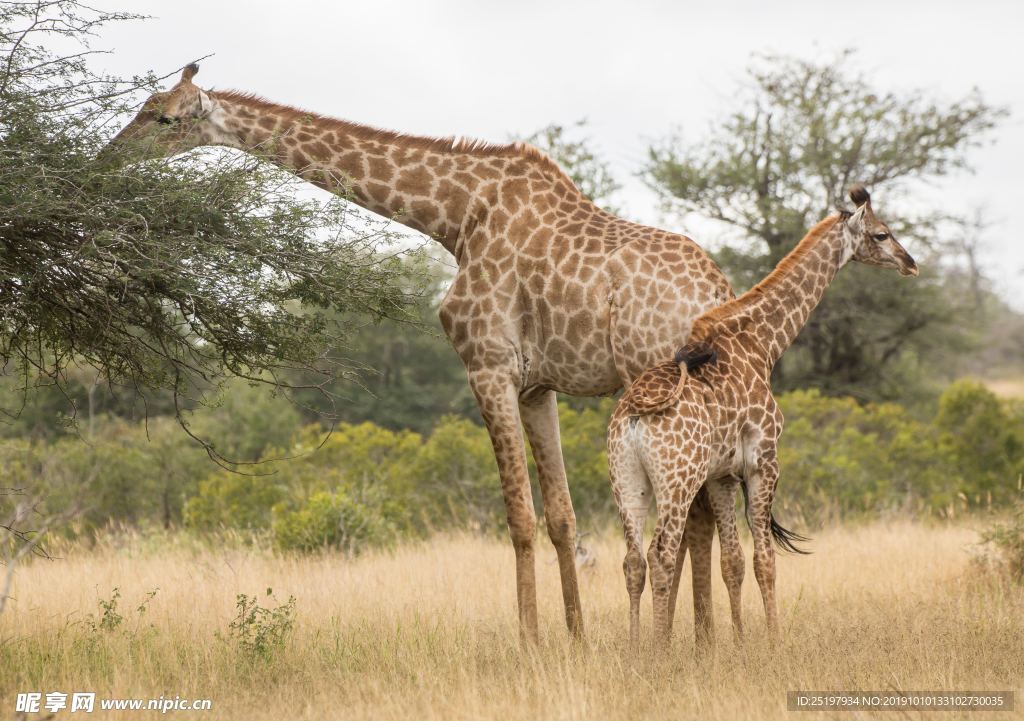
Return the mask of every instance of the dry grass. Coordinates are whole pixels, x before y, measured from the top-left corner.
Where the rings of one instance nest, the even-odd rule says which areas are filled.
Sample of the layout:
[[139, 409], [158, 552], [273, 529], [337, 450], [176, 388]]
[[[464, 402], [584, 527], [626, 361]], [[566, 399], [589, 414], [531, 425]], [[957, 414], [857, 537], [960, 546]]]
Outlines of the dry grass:
[[991, 391], [998, 396], [1009, 399], [1018, 398], [1024, 398], [1024, 376], [1001, 377], [980, 381]]
[[[504, 542], [459, 536], [348, 561], [342, 558], [284, 559], [241, 550], [199, 551], [174, 546], [157, 551], [130, 546], [69, 553], [64, 560], [36, 563], [20, 571], [10, 608], [0, 620], [0, 718], [12, 713], [17, 690], [96, 690], [101, 697], [212, 697], [213, 711], [180, 715], [206, 719], [491, 719], [751, 719], [786, 717], [786, 690], [815, 690], [1016, 691], [1019, 708], [1024, 690], [1024, 593], [974, 570], [969, 557], [976, 534], [966, 527], [934, 527], [900, 523], [838, 529], [818, 536], [812, 557], [783, 557], [779, 564], [780, 607], [785, 639], [775, 650], [765, 643], [759, 596], [749, 570], [744, 597], [751, 635], [740, 648], [732, 642], [720, 579], [715, 584], [718, 639], [714, 656], [697, 660], [692, 650], [692, 615], [688, 601], [680, 602], [676, 642], [664, 668], [653, 668], [647, 655], [635, 660], [626, 652], [627, 602], [620, 566], [623, 543], [612, 536], [594, 542], [599, 562], [582, 580], [588, 639], [584, 648], [568, 642], [562, 626], [557, 574], [549, 544], [542, 540], [539, 568], [544, 640], [536, 652], [520, 652], [516, 633], [512, 551]], [[270, 659], [246, 657], [226, 634], [237, 593], [262, 594], [269, 585], [277, 599], [297, 597], [296, 627], [283, 649]], [[121, 588], [124, 623], [113, 631], [92, 628], [87, 621], [115, 586]], [[948, 718], [954, 714], [931, 712], [890, 713], [891, 718]], [[153, 588], [159, 591], [141, 617], [133, 610]], [[649, 593], [645, 598], [645, 630], [650, 628]], [[984, 713], [985, 719], [1006, 718], [1008, 714]], [[147, 717], [121, 711], [112, 717]], [[840, 718], [865, 718], [859, 711]]]

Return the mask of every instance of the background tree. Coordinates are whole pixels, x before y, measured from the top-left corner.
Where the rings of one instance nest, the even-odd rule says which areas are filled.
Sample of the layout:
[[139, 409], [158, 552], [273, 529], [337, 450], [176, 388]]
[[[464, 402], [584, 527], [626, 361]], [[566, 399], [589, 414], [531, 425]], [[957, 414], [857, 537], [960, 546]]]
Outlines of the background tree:
[[[944, 212], [914, 218], [899, 208], [898, 198], [914, 181], [932, 180], [969, 166], [966, 154], [1005, 113], [984, 103], [977, 91], [949, 105], [940, 105], [919, 92], [880, 92], [852, 69], [850, 52], [825, 65], [775, 55], [759, 59], [749, 71], [749, 81], [740, 95], [740, 108], [716, 124], [710, 137], [689, 145], [675, 138], [652, 148], [644, 177], [661, 196], [665, 209], [682, 214], [695, 213], [727, 225], [745, 244], [730, 245], [715, 257], [741, 290], [760, 279], [795, 245], [811, 225], [844, 204], [846, 188], [854, 181], [866, 182], [898, 237], [914, 237], [914, 252], [942, 250]], [[905, 395], [920, 379], [916, 359], [927, 354], [933, 367], [938, 353], [965, 345], [966, 316], [972, 309], [970, 294], [952, 293], [927, 258], [923, 258], [924, 278], [909, 284], [890, 274], [868, 274], [856, 268], [840, 276], [775, 373], [776, 385], [785, 388], [813, 386], [862, 398], [887, 398]]]
[[[305, 416], [308, 421], [328, 419], [351, 423], [370, 421], [391, 429], [410, 429], [426, 435], [443, 415], [456, 414], [479, 422], [479, 412], [467, 382], [464, 367], [445, 336], [438, 320], [438, 306], [451, 279], [452, 260], [428, 249], [425, 254], [401, 261], [408, 267], [404, 274], [414, 280], [407, 291], [414, 299], [403, 322], [384, 320], [367, 313], [350, 313], [341, 320], [350, 331], [343, 344], [331, 350], [331, 355], [342, 359], [353, 372], [350, 382], [330, 389], [339, 398], [337, 403], [313, 389], [295, 394], [307, 408]], [[301, 373], [296, 382], [297, 386], [316, 380]]]

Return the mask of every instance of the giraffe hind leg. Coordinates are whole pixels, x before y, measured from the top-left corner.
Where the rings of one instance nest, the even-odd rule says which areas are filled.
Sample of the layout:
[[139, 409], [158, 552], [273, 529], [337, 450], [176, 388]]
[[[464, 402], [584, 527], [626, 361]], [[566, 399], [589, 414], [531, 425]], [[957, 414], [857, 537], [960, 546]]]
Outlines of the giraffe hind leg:
[[674, 609], [671, 603], [678, 558], [682, 545], [689, 509], [703, 481], [707, 470], [693, 459], [682, 457], [668, 449], [662, 449], [661, 455], [670, 455], [672, 458], [663, 458], [656, 470], [649, 469], [657, 498], [658, 521], [648, 552], [648, 560], [653, 599], [655, 644], [662, 649], [667, 648], [670, 640]]
[[726, 478], [713, 480], [706, 484], [711, 502], [719, 535], [721, 551], [721, 572], [728, 591], [734, 631], [737, 638], [743, 637], [743, 627], [741, 601], [741, 593], [745, 570], [745, 562], [742, 547], [739, 540], [735, 502], [735, 492], [738, 479], [731, 476]]
[[[802, 555], [809, 555], [813, 552], [799, 547], [798, 543], [809, 543], [812, 539], [782, 526], [775, 517], [773, 511], [769, 512], [769, 528], [772, 539], [779, 550]], [[743, 493], [744, 502], [749, 517], [749, 493], [746, 482], [741, 482], [740, 487]]]
[[750, 474], [746, 480], [749, 487], [749, 497], [748, 520], [754, 543], [754, 573], [760, 589], [765, 610], [768, 634], [773, 640], [778, 638], [778, 617], [775, 593], [775, 557], [771, 533], [771, 508], [778, 475], [777, 461], [773, 459], [764, 463]]
[[643, 552], [643, 537], [644, 527], [653, 496], [651, 484], [634, 445], [635, 437], [632, 432], [636, 420], [625, 418], [613, 418], [609, 431], [608, 449], [610, 480], [622, 523], [627, 549], [623, 564], [623, 568], [630, 605], [630, 647], [635, 651], [639, 649], [640, 626], [640, 603], [646, 580], [647, 565]]

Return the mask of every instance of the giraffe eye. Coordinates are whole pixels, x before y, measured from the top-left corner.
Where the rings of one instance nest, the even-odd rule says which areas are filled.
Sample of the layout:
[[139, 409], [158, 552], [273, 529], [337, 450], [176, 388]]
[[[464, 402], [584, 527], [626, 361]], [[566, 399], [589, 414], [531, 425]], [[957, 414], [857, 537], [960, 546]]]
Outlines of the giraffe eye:
[[884, 233], [879, 233], [872, 236], [875, 241], [881, 242], [885, 240], [889, 237], [889, 233], [883, 232]]
[[158, 123], [166, 125], [170, 125], [174, 124], [178, 119], [170, 116], [162, 115], [157, 120]]

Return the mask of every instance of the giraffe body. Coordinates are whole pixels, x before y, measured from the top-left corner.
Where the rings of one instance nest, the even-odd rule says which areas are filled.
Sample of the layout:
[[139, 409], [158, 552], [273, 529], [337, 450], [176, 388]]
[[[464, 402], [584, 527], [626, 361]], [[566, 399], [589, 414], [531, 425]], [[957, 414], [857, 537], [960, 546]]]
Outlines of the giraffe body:
[[[576, 525], [561, 455], [555, 392], [586, 396], [612, 393], [671, 351], [701, 313], [733, 297], [728, 281], [707, 255], [690, 238], [631, 223], [603, 211], [584, 197], [561, 169], [541, 152], [525, 144], [494, 145], [454, 139], [416, 137], [324, 117], [241, 93], [206, 91], [191, 83], [198, 67], [188, 66], [174, 89], [150, 97], [134, 120], [111, 141], [110, 150], [129, 148], [133, 157], [161, 157], [206, 144], [233, 147], [264, 158], [321, 187], [433, 237], [455, 257], [459, 269], [440, 308], [441, 324], [464, 364], [494, 447], [516, 559], [520, 626], [524, 639], [537, 639], [534, 543], [536, 521], [522, 432], [525, 428], [538, 470], [547, 530], [558, 555], [567, 624], [575, 635], [583, 632], [575, 563]], [[709, 631], [711, 518], [709, 507], [697, 506], [691, 526], [695, 608], [699, 628]]]
[[[761, 592], [770, 634], [777, 632], [772, 535], [778, 531], [770, 513], [778, 476], [777, 442], [783, 428], [783, 417], [770, 389], [770, 373], [774, 364], [796, 336], [840, 268], [850, 259], [899, 269], [904, 275], [917, 275], [916, 264], [872, 212], [867, 192], [857, 185], [850, 194], [859, 207], [856, 213], [830, 217], [818, 224], [766, 279], [742, 296], [704, 314], [696, 321], [688, 342], [674, 357], [643, 372], [628, 388], [611, 416], [608, 441], [610, 477], [628, 545], [624, 568], [630, 602], [630, 640], [635, 646], [639, 640], [639, 604], [649, 566], [654, 608], [654, 632], [657, 643], [667, 644], [673, 620], [675, 574], [690, 511], [699, 490], [706, 485], [722, 547], [722, 573], [728, 587], [735, 631], [742, 635], [740, 599], [744, 562], [737, 531], [734, 504], [736, 484], [744, 483], [748, 494], [747, 517], [754, 541], [754, 570]], [[657, 508], [657, 523], [645, 563], [642, 553], [643, 527], [653, 497]]]

